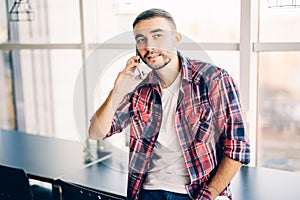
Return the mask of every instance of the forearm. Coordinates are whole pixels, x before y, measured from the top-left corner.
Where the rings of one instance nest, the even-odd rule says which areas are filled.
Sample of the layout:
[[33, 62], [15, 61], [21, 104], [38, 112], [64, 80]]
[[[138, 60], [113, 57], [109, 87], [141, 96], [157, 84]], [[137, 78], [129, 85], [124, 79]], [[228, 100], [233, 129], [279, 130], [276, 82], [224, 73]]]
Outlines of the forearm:
[[117, 108], [116, 104], [121, 101], [122, 97], [115, 95], [113, 89], [109, 94], [109, 95], [105, 101], [99, 108], [95, 113], [91, 120], [91, 123], [89, 129], [89, 137], [93, 139], [99, 139], [97, 140], [103, 139], [110, 129], [114, 114]]
[[134, 56], [127, 60], [126, 66], [123, 71], [119, 72], [119, 73], [114, 83], [114, 87], [105, 101], [95, 113], [91, 120], [91, 124], [89, 128], [89, 134], [90, 138], [95, 139], [103, 139], [109, 131], [110, 129], [113, 118], [119, 104], [122, 100], [126, 94], [130, 93], [142, 80], [141, 78], [135, 79], [134, 73], [134, 69], [140, 65], [140, 63], [134, 61], [139, 60], [139, 56]]
[[212, 199], [214, 200], [224, 189], [229, 183], [233, 178], [235, 175], [239, 170], [242, 165], [243, 164], [230, 158], [226, 156], [224, 156], [215, 174], [210, 182], [209, 181], [208, 188], [212, 195]]

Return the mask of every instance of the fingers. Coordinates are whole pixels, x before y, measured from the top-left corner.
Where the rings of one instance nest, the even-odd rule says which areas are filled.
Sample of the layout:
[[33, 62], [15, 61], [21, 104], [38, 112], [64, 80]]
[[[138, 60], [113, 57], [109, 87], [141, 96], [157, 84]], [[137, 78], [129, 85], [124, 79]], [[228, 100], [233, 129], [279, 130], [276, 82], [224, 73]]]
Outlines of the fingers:
[[138, 63], [139, 56], [133, 56], [129, 59], [128, 60], [126, 64], [126, 66], [123, 71], [127, 74], [128, 74], [128, 70], [129, 71], [133, 73], [136, 67], [140, 65], [139, 61]]
[[127, 64], [127, 65], [131, 64], [135, 62], [138, 63], [138, 60], [141, 58], [138, 56], [132, 56], [132, 57], [128, 59]]

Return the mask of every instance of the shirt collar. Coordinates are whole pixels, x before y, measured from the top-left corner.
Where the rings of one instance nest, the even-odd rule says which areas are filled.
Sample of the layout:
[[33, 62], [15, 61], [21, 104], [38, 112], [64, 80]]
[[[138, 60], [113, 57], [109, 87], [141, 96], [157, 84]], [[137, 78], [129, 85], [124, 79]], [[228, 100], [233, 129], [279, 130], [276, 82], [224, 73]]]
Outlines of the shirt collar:
[[188, 58], [183, 56], [182, 55], [179, 51], [178, 54], [178, 55], [181, 65], [181, 70], [182, 80], [185, 80], [189, 82], [190, 84], [192, 81], [192, 66], [193, 66]]

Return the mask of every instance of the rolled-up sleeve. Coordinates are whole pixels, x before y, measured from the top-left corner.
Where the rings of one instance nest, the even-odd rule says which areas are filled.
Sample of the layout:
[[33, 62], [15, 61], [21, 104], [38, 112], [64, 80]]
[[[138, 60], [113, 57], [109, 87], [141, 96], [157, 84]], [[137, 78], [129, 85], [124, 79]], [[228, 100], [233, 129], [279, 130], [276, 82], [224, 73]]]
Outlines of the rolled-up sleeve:
[[218, 124], [218, 130], [222, 133], [220, 133], [223, 138], [224, 155], [225, 155], [244, 164], [248, 164], [250, 161], [250, 146], [249, 139], [245, 125], [244, 121], [243, 116], [239, 94], [239, 90], [233, 78], [224, 70], [222, 70], [218, 77], [211, 85], [212, 91], [211, 93], [215, 116], [217, 120], [216, 124]]

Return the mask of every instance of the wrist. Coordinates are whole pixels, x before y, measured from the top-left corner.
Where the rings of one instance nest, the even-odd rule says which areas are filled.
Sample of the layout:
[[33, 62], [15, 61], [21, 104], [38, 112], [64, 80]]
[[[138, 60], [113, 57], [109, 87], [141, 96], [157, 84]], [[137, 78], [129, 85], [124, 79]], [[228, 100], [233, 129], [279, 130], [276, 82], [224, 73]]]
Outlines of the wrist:
[[114, 88], [113, 88], [110, 93], [111, 99], [112, 104], [116, 104], [118, 105], [122, 100], [126, 94], [123, 93], [119, 91]]
[[222, 192], [215, 186], [210, 184], [209, 183], [208, 188], [212, 196], [212, 198], [213, 200], [218, 196], [220, 196], [218, 195]]
[[123, 98], [126, 94], [124, 90], [116, 86], [115, 85], [111, 91], [111, 95], [112, 94], [114, 98]]

